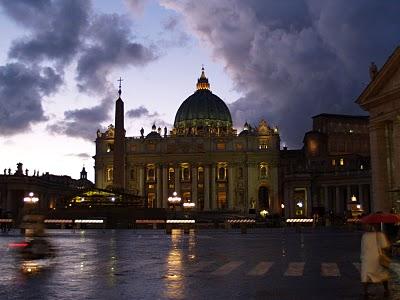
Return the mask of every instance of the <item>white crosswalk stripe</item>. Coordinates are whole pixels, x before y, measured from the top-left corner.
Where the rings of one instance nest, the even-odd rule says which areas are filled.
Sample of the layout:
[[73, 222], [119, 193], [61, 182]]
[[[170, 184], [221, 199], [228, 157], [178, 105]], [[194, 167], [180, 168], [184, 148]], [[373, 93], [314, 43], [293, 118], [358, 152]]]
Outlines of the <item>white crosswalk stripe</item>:
[[220, 276], [229, 274], [230, 273], [234, 270], [236, 269], [244, 263], [243, 261], [234, 261], [227, 263], [219, 268], [210, 274]]
[[247, 275], [252, 276], [261, 276], [267, 273], [273, 264], [273, 262], [261, 262], [257, 264], [252, 270], [247, 273]]
[[338, 277], [340, 276], [340, 272], [338, 267], [336, 263], [327, 263], [323, 262], [322, 264], [321, 262], [321, 275], [324, 277]]
[[284, 274], [284, 276], [301, 276], [303, 275], [305, 263], [303, 262], [291, 262], [290, 264], [289, 262], [288, 268]]

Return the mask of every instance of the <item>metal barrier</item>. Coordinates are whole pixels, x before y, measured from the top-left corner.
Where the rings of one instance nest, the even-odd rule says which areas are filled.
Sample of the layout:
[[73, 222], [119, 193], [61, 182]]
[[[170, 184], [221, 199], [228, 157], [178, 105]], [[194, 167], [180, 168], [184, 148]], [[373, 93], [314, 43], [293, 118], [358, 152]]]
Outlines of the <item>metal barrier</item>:
[[0, 223], [12, 223], [13, 221], [13, 219], [0, 219]]
[[245, 224], [252, 223], [256, 223], [255, 219], [229, 219], [225, 221], [228, 223], [247, 223]]
[[311, 223], [315, 220], [313, 219], [299, 218], [297, 219], [287, 219], [286, 222], [289, 223]]
[[195, 220], [193, 219], [184, 219], [180, 220], [176, 219], [177, 220], [172, 219], [170, 220], [166, 220], [166, 223], [169, 224], [188, 224], [192, 223], [191, 224], [195, 223]]
[[73, 220], [65, 219], [48, 219], [44, 220], [44, 223], [53, 224], [72, 224], [73, 222]]
[[156, 220], [144, 219], [140, 219], [135, 221], [136, 224], [164, 224], [165, 222], [165, 220]]

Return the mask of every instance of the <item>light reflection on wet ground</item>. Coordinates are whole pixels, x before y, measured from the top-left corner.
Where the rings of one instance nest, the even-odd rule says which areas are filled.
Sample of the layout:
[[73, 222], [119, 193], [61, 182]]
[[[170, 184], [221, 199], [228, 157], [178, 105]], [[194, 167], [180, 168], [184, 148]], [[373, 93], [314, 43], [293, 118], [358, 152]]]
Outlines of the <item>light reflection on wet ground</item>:
[[[268, 299], [275, 299], [273, 295], [278, 295], [276, 299], [302, 299], [306, 295], [312, 295], [307, 289], [314, 288], [315, 280], [320, 280], [317, 269], [315, 278], [307, 275], [301, 280], [289, 282], [280, 275], [267, 275], [259, 279], [244, 277], [246, 273], [260, 261], [272, 261], [271, 274], [278, 274], [289, 261], [307, 261], [306, 267], [315, 261], [338, 262], [340, 267], [350, 266], [338, 281], [320, 282], [318, 288], [322, 290], [334, 288], [345, 289], [341, 293], [347, 299], [358, 299], [360, 291], [359, 276], [351, 263], [359, 260], [359, 233], [346, 233], [337, 235], [330, 233], [320, 235], [288, 233], [276, 228], [275, 230], [261, 230], [242, 235], [237, 231], [203, 231], [196, 233], [185, 234], [175, 229], [171, 235], [166, 235], [163, 230], [145, 230], [141, 231], [123, 230], [49, 231], [49, 239], [57, 250], [56, 258], [39, 270], [26, 273], [21, 271], [21, 264], [7, 247], [8, 243], [22, 240], [16, 231], [9, 235], [0, 236], [0, 299], [177, 299], [264, 298], [269, 295]], [[226, 276], [217, 278], [209, 275], [216, 269], [233, 261], [243, 262], [238, 269]]]

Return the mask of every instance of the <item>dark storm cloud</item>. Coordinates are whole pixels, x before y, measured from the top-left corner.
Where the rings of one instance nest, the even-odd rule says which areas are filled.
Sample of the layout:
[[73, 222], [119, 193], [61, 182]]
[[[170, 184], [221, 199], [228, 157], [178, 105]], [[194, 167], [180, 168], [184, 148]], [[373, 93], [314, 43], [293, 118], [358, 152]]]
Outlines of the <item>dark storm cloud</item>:
[[0, 67], [0, 127], [2, 135], [12, 135], [30, 129], [30, 124], [46, 120], [41, 102], [42, 97], [50, 95], [56, 91], [62, 82], [61, 77], [50, 67], [41, 68], [37, 66], [31, 68], [19, 63], [11, 63]]
[[93, 156], [87, 153], [71, 153], [69, 154], [65, 155], [68, 156], [76, 157], [80, 158], [85, 159], [89, 159]]
[[[28, 128], [32, 122], [47, 121], [41, 103], [44, 97], [56, 91], [63, 82], [62, 75], [71, 62], [77, 62], [76, 77], [80, 91], [86, 92], [92, 97], [99, 97], [98, 104], [88, 108], [65, 111], [63, 119], [58, 122], [53, 120], [47, 127], [50, 132], [94, 140], [96, 131], [100, 124], [110, 119], [110, 112], [115, 95], [114, 86], [107, 81], [107, 75], [118, 67], [142, 66], [157, 58], [155, 50], [137, 42], [131, 32], [131, 24], [127, 17], [115, 14], [111, 15], [105, 14], [93, 15], [91, 8], [91, 2], [75, 0], [61, 1], [44, 0], [30, 1], [23, 0], [17, 1], [0, 0], [0, 4], [6, 14], [25, 30], [26, 35], [13, 41], [8, 54], [9, 60], [18, 63], [2, 66], [2, 76], [0, 80], [0, 114], [2, 118], [0, 122], [0, 134], [11, 134], [20, 132]], [[143, 1], [128, 1], [132, 7], [140, 8]], [[17, 99], [18, 108], [8, 103], [10, 99]], [[15, 90], [12, 96], [6, 97], [17, 85], [24, 87]], [[17, 81], [23, 76], [26, 82]]]
[[215, 58], [223, 61], [226, 70], [243, 96], [229, 105], [236, 125], [241, 126], [246, 120], [256, 124], [259, 118], [264, 117], [271, 123], [280, 126], [282, 139], [292, 145], [299, 145], [305, 131], [310, 129], [312, 115], [325, 112], [334, 113], [359, 114], [363, 113], [353, 101], [368, 82], [368, 67], [371, 61], [375, 61], [381, 66], [400, 41], [400, 20], [397, 15], [400, 5], [397, 1], [346, 1], [342, 0], [328, 1], [255, 1], [224, 0], [218, 1], [183, 1], [163, 0], [162, 4], [183, 14], [192, 31], [211, 49]]
[[106, 77], [115, 67], [138, 66], [143, 66], [157, 58], [154, 50], [132, 40], [133, 40], [128, 19], [116, 14], [111, 15], [100, 15], [95, 18], [88, 29], [87, 34], [89, 43], [85, 46], [78, 61], [77, 71], [78, 73], [77, 77], [78, 85], [81, 91], [94, 90], [98, 92], [103, 92]]
[[110, 118], [109, 113], [112, 108], [113, 101], [109, 99], [113, 99], [112, 95], [108, 95], [101, 100], [100, 104], [89, 108], [77, 109], [64, 112], [64, 119], [56, 123], [50, 124], [46, 127], [48, 131], [53, 134], [60, 134], [68, 136], [81, 138], [90, 140], [94, 140], [96, 137], [96, 131], [101, 128], [101, 123], [105, 122]]
[[27, 36], [18, 39], [14, 41], [9, 51], [9, 57], [15, 59], [25, 62], [40, 62], [44, 60], [50, 60], [62, 65], [69, 63], [77, 52], [80, 44], [82, 30], [87, 27], [90, 2], [86, 1], [71, 0], [67, 1], [5, 1], [0, 2], [6, 13], [31, 33]]
[[151, 113], [148, 111], [148, 109], [143, 106], [140, 106], [140, 107], [133, 109], [130, 110], [126, 112], [126, 116], [129, 118], [133, 118], [148, 117], [150, 118], [158, 116], [158, 114], [157, 112]]

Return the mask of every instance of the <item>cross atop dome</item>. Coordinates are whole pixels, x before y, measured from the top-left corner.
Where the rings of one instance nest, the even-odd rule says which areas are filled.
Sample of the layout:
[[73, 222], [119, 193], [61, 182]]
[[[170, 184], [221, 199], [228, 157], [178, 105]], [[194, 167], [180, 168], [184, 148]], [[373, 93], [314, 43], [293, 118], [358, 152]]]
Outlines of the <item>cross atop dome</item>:
[[200, 78], [199, 77], [196, 86], [198, 91], [199, 90], [208, 90], [210, 89], [210, 85], [208, 81], [208, 78], [205, 76], [204, 67], [203, 65], [201, 70], [202, 70]]

